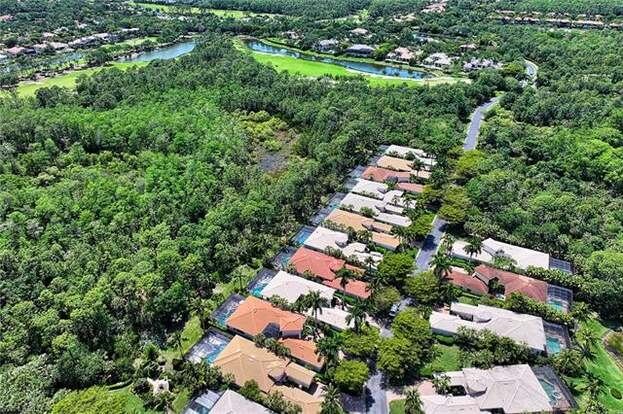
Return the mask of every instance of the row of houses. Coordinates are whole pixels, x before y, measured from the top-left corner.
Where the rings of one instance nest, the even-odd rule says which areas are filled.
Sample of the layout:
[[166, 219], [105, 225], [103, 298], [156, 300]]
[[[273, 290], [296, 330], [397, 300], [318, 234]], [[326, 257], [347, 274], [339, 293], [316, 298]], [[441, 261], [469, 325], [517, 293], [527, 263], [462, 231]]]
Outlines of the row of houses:
[[[232, 295], [213, 314], [213, 318], [223, 331], [213, 329], [188, 352], [187, 359], [196, 362], [204, 360], [220, 368], [222, 372], [232, 375], [239, 387], [253, 379], [262, 391], [268, 393], [278, 391], [289, 401], [300, 406], [305, 414], [319, 413], [322, 402], [323, 386], [314, 377], [324, 367], [324, 360], [318, 354], [314, 340], [305, 334], [305, 323], [311, 318], [336, 330], [344, 330], [353, 326], [345, 299], [340, 294], [365, 299], [371, 294], [368, 283], [363, 279], [368, 268], [376, 267], [383, 258], [383, 253], [370, 249], [369, 244], [389, 250], [398, 249], [400, 242], [392, 233], [393, 226], [409, 226], [410, 220], [404, 215], [408, 201], [404, 192], [420, 192], [421, 185], [410, 181], [427, 175], [434, 162], [426, 153], [405, 147], [391, 146], [373, 160], [372, 165], [355, 168], [347, 185], [351, 192], [329, 202], [329, 206], [322, 209], [318, 227], [305, 226], [292, 238], [291, 245], [284, 247], [271, 262], [272, 268], [261, 268], [248, 287], [251, 296]], [[302, 297], [315, 291], [325, 302], [325, 306], [299, 313], [283, 309], [273, 304], [271, 299], [293, 305]], [[272, 338], [288, 350], [289, 357], [279, 356], [253, 342], [260, 334], [267, 338]], [[199, 406], [207, 408], [224, 398], [209, 398], [204, 395], [189, 405], [189, 413], [199, 412]], [[352, 234], [363, 231], [372, 235], [364, 242], [354, 239]], [[248, 402], [238, 396], [230, 396], [226, 401], [248, 406]], [[344, 283], [339, 275], [346, 269], [355, 277]], [[414, 160], [422, 158], [425, 162], [415, 170], [411, 168]], [[399, 178], [404, 187], [398, 187]]]

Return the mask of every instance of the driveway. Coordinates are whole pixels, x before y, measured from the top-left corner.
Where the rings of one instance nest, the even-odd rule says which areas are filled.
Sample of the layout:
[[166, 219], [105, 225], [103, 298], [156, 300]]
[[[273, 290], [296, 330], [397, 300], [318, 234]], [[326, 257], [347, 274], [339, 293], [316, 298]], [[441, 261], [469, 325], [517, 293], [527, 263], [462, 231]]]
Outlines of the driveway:
[[386, 394], [386, 389], [383, 383], [383, 378], [380, 372], [376, 371], [368, 380], [366, 384], [366, 397], [367, 413], [374, 414], [388, 414], [388, 404]]

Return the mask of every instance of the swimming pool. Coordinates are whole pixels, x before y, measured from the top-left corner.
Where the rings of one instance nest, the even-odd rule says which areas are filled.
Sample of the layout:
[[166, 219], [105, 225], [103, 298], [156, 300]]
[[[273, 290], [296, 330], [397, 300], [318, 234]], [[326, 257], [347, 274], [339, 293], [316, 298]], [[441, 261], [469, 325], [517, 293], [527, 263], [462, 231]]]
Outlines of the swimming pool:
[[552, 384], [548, 381], [542, 378], [538, 378], [538, 380], [543, 389], [548, 396], [551, 404], [554, 405], [559, 401], [561, 397], [560, 393], [553, 384]]
[[245, 298], [240, 295], [234, 294], [227, 299], [223, 304], [212, 313], [212, 317], [222, 326], [226, 326], [226, 322], [229, 317], [233, 314], [239, 305], [243, 302]]
[[547, 304], [559, 311], [563, 311], [562, 312], [566, 311], [566, 308], [564, 304], [561, 300], [553, 299], [549, 299]]
[[232, 339], [219, 332], [211, 330], [194, 346], [189, 350], [188, 359], [193, 362], [198, 362], [203, 360], [209, 363], [212, 363], [229, 343]]
[[303, 245], [304, 243], [308, 238], [315, 230], [315, 228], [310, 226], [303, 226], [296, 235], [292, 238], [292, 242], [297, 246]]
[[546, 348], [548, 355], [553, 355], [559, 353], [562, 349], [562, 345], [559, 339], [555, 337], [546, 337]]

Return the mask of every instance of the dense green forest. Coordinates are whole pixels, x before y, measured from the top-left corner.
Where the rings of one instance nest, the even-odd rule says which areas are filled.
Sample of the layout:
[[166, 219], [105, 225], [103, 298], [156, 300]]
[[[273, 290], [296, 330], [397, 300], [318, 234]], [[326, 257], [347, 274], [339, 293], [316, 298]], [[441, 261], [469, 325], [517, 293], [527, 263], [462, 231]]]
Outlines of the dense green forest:
[[[280, 74], [235, 51], [226, 39], [211, 36], [195, 53], [176, 61], [154, 63], [146, 68], [123, 72], [113, 69], [80, 81], [75, 93], [57, 88], [40, 90], [35, 100], [3, 99], [0, 109], [0, 136], [2, 140], [0, 215], [4, 230], [0, 239], [0, 289], [2, 296], [0, 351], [3, 378], [31, 378], [45, 371], [47, 379], [12, 396], [8, 413], [19, 412], [34, 398], [45, 407], [55, 388], [77, 388], [129, 378], [139, 343], [149, 340], [164, 344], [170, 332], [179, 328], [187, 319], [194, 299], [208, 297], [215, 283], [225, 280], [238, 265], [262, 258], [277, 246], [278, 240], [317, 207], [321, 196], [340, 184], [344, 171], [365, 159], [380, 142], [415, 143], [439, 154], [460, 143], [461, 130], [472, 107], [494, 90], [486, 79], [466, 86], [371, 89], [361, 80], [317, 82]], [[263, 173], [254, 157], [258, 144], [243, 125], [241, 113], [266, 111], [300, 132], [287, 168], [270, 174]]]
[[623, 6], [620, 1], [616, 0], [521, 0], [517, 1], [502, 1], [497, 4], [500, 9], [505, 9], [530, 12], [533, 11], [547, 13], [568, 13], [576, 15], [582, 14], [601, 15], [623, 15]]

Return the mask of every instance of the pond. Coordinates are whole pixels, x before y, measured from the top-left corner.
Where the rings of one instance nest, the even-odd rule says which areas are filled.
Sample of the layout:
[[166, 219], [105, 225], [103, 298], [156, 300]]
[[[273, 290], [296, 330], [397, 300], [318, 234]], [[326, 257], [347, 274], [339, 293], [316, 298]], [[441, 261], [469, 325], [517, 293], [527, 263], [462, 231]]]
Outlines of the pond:
[[149, 62], [155, 60], [164, 60], [173, 59], [190, 52], [195, 48], [197, 42], [193, 39], [188, 41], [182, 42], [149, 51], [142, 52], [134, 55], [128, 58], [122, 58], [118, 61], [125, 62]]
[[299, 59], [327, 63], [341, 66], [356, 72], [372, 75], [394, 77], [406, 79], [421, 79], [431, 77], [431, 74], [417, 70], [407, 69], [395, 66], [389, 66], [369, 62], [345, 60], [326, 56], [317, 56], [299, 52], [285, 48], [268, 44], [258, 40], [247, 40], [245, 43], [247, 47], [254, 51], [262, 53], [291, 57]]

